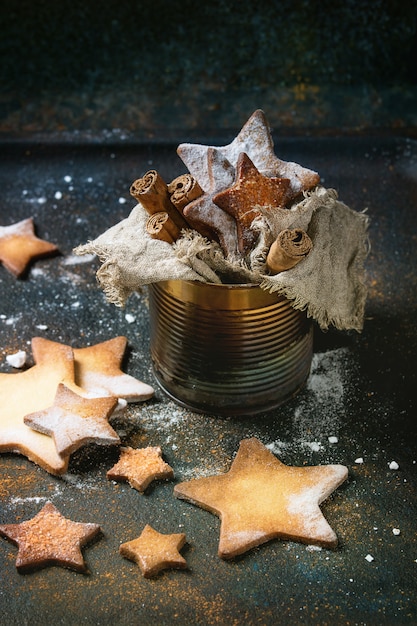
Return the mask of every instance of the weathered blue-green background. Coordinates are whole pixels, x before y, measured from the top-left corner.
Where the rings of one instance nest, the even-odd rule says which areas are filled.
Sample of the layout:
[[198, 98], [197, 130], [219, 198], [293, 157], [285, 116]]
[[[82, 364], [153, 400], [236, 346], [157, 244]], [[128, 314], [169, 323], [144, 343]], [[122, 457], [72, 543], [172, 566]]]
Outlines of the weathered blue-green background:
[[7, 133], [70, 130], [98, 131], [116, 127], [149, 137], [179, 130], [239, 127], [256, 107], [264, 108], [271, 124], [276, 128], [299, 130], [390, 128], [405, 129], [417, 127], [417, 2], [413, 0], [324, 0], [320, 2], [293, 0], [243, 2], [236, 0], [204, 2], [151, 0], [58, 0], [2, 0], [0, 11], [0, 77], [2, 89], [0, 97], [0, 130]]

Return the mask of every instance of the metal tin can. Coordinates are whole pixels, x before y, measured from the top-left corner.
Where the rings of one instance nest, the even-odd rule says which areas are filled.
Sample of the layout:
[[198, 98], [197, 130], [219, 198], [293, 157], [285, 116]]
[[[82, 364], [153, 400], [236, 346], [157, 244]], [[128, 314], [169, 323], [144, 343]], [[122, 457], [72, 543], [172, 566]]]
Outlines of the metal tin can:
[[222, 285], [185, 281], [164, 281], [149, 286], [150, 310], [150, 348], [155, 377], [166, 394], [179, 404], [195, 411], [223, 415], [253, 415], [279, 406], [302, 388], [309, 374], [313, 348], [312, 324], [304, 312], [294, 309], [289, 300], [279, 295], [267, 292], [256, 285]]

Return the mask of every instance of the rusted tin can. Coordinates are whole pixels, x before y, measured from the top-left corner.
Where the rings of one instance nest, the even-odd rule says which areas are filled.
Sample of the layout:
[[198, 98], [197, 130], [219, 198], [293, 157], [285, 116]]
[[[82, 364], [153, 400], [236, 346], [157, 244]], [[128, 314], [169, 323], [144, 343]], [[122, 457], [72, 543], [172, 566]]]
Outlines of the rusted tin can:
[[271, 294], [255, 285], [218, 285], [187, 281], [166, 281], [150, 285], [150, 347], [155, 377], [165, 393], [178, 403], [195, 411], [223, 415], [252, 415], [275, 408], [293, 396], [304, 384], [309, 374], [312, 356], [312, 325], [305, 313], [294, 309], [289, 300], [276, 294]]

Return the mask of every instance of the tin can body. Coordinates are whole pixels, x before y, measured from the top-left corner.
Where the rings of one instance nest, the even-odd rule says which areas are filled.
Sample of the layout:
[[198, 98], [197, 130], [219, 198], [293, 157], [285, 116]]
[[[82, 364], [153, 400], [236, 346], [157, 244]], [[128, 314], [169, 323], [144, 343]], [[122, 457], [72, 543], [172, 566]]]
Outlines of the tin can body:
[[149, 286], [150, 310], [150, 345], [154, 374], [160, 386], [176, 402], [195, 411], [223, 415], [251, 415], [275, 408], [290, 398], [304, 385], [310, 370], [313, 346], [312, 325], [305, 313], [294, 309], [288, 300], [278, 295], [269, 293], [254, 285], [217, 285], [186, 281], [164, 281]]

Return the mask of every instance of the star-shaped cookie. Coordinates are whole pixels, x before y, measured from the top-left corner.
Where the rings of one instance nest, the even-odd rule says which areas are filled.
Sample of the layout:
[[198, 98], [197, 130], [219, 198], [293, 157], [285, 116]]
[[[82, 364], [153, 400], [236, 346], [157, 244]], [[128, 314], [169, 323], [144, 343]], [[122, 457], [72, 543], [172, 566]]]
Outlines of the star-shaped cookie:
[[216, 205], [213, 201], [213, 195], [227, 188], [233, 184], [235, 176], [235, 169], [218, 151], [212, 148], [207, 149], [207, 166], [208, 180], [207, 185], [204, 189], [205, 193], [184, 207], [183, 212], [190, 226], [208, 238], [217, 238], [226, 256], [233, 257], [238, 256], [237, 239], [237, 227], [234, 218]]
[[154, 389], [149, 385], [125, 373], [120, 369], [127, 343], [126, 337], [121, 336], [84, 348], [74, 348], [75, 368], [75, 377], [77, 384], [81, 387], [90, 395], [102, 396], [107, 395], [125, 399], [129, 402], [135, 402], [147, 400], [154, 395]]
[[18, 547], [16, 566], [20, 573], [25, 573], [52, 565], [57, 565], [83, 573], [88, 571], [80, 549], [100, 532], [100, 526], [96, 524], [75, 522], [64, 517], [53, 504], [48, 502], [34, 518], [17, 524], [0, 524], [0, 535], [8, 539]]
[[289, 196], [290, 180], [285, 178], [267, 177], [260, 173], [246, 153], [241, 153], [238, 158], [236, 172], [236, 180], [231, 187], [213, 196], [213, 202], [236, 219], [239, 244], [239, 250], [246, 255], [252, 248], [258, 235], [251, 228], [252, 221], [260, 214], [255, 206], [270, 207], [284, 207]]
[[149, 578], [154, 576], [164, 569], [186, 569], [187, 565], [186, 561], [178, 551], [184, 546], [186, 539], [185, 533], [167, 534], [162, 534], [153, 529], [150, 525], [146, 525], [140, 536], [134, 540], [121, 544], [119, 550], [122, 556], [135, 562], [138, 564], [144, 577]]
[[[303, 191], [315, 187], [321, 179], [317, 173], [298, 164], [281, 160], [274, 154], [274, 145], [265, 115], [262, 110], [256, 110], [248, 120], [234, 140], [228, 145], [216, 148], [232, 165], [236, 166], [239, 154], [244, 151], [251, 159], [259, 171], [268, 176], [288, 178], [291, 182], [291, 187], [294, 197]], [[183, 143], [178, 146], [177, 152], [191, 173], [197, 180], [202, 188], [206, 190], [209, 180], [206, 155], [208, 149], [215, 147], [198, 144]]]
[[39, 432], [53, 437], [57, 451], [60, 456], [67, 456], [82, 446], [91, 443], [102, 445], [115, 445], [120, 444], [120, 438], [107, 421], [117, 406], [117, 398], [112, 397], [94, 398], [84, 398], [72, 391], [61, 382], [58, 386], [53, 404], [46, 409], [29, 414], [24, 417], [24, 423], [31, 428]]
[[237, 454], [229, 471], [221, 475], [196, 479], [176, 485], [174, 491], [176, 496], [198, 505], [222, 518], [218, 554], [222, 559], [232, 558], [274, 538], [286, 539], [333, 548], [337, 546], [337, 537], [322, 514], [319, 506], [347, 477], [348, 469], [341, 465], [293, 467], [284, 465], [256, 438], [242, 440]]
[[173, 478], [173, 470], [162, 458], [162, 452], [159, 446], [137, 449], [126, 447], [121, 448], [121, 455], [119, 460], [107, 473], [107, 477], [112, 480], [121, 481], [128, 481], [131, 487], [143, 493], [153, 480], [168, 479]]
[[76, 393], [84, 393], [74, 382], [74, 365], [73, 352], [70, 347], [38, 337], [32, 340], [32, 350], [36, 365], [22, 372], [10, 374], [6, 373], [0, 373], [0, 452], [19, 452], [52, 474], [61, 474], [66, 471], [68, 464], [68, 456], [58, 454], [53, 438], [35, 431], [24, 423], [24, 417], [28, 414], [45, 409], [53, 403], [57, 387], [62, 382]]
[[57, 246], [39, 238], [35, 234], [33, 218], [28, 218], [17, 223], [7, 226], [0, 226], [0, 261], [11, 273], [17, 277], [22, 276], [28, 267], [32, 260], [57, 252]]

